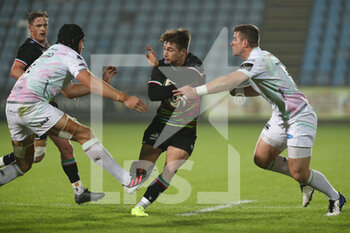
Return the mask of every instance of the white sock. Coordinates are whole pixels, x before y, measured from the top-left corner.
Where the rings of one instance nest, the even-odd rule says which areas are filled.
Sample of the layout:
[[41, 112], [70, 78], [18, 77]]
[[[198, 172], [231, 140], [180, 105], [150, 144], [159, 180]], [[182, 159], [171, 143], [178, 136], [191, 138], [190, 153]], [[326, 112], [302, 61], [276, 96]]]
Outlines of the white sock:
[[271, 162], [267, 168], [267, 170], [269, 170], [274, 171], [279, 173], [284, 174], [291, 177], [289, 169], [288, 160], [287, 158], [279, 155], [279, 156], [275, 157], [277, 158]]
[[141, 206], [144, 208], [145, 208], [151, 204], [151, 203], [147, 198], [143, 197], [142, 197], [141, 201], [134, 207]]
[[12, 164], [8, 165], [0, 170], [0, 186], [1, 186], [13, 180], [22, 175], [23, 175], [23, 173], [17, 165], [18, 164]]
[[71, 183], [74, 191], [75, 195], [79, 195], [83, 193], [85, 189], [84, 188], [81, 181], [79, 180], [73, 183]]
[[0, 167], [5, 166], [3, 159], [3, 157], [0, 157]]
[[103, 146], [99, 141], [97, 138], [93, 138], [88, 141], [82, 145], [83, 149], [93, 162], [97, 163], [96, 164], [104, 169], [112, 175], [120, 182], [124, 185], [128, 185], [130, 181], [130, 177], [129, 172], [128, 172], [117, 163], [110, 154]]
[[310, 176], [307, 182], [307, 184], [314, 188], [315, 189], [323, 193], [327, 196], [329, 200], [335, 200], [339, 199], [339, 194], [332, 186], [328, 181], [324, 175], [318, 171], [310, 169]]

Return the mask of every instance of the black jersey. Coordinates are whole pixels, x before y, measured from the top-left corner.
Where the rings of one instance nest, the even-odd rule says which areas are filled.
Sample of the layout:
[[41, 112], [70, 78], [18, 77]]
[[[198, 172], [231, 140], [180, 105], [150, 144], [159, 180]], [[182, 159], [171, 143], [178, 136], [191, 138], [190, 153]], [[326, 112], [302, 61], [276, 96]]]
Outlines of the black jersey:
[[38, 58], [40, 57], [45, 50], [47, 50], [48, 46], [49, 45], [46, 46], [40, 43], [29, 37], [28, 37], [24, 43], [22, 44], [18, 50], [15, 60], [25, 65], [25, 70]]
[[172, 90], [188, 85], [194, 87], [202, 85], [205, 83], [205, 72], [200, 59], [193, 54], [189, 53], [186, 58], [185, 62], [182, 66], [177, 67], [166, 64], [165, 59], [159, 60], [159, 66], [152, 69], [151, 79], [148, 83], [148, 92], [149, 98], [153, 101], [162, 101], [157, 111], [157, 116], [161, 122], [171, 126], [195, 128], [196, 126], [197, 118], [200, 113], [200, 96], [192, 100], [187, 100], [185, 103], [178, 100], [180, 99], [173, 96]]

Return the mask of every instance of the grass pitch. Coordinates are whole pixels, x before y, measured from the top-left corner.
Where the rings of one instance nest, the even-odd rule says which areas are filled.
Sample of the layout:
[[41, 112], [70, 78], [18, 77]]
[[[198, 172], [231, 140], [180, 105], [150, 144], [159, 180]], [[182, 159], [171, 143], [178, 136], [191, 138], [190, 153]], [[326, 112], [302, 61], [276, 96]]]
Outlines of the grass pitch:
[[[146, 211], [151, 216], [144, 218], [135, 218], [130, 215], [130, 211], [134, 204], [124, 204], [139, 201], [146, 188], [139, 189], [137, 196], [125, 196], [121, 184], [104, 171], [101, 186], [104, 192], [108, 192], [107, 198], [118, 200], [121, 204], [87, 204], [79, 206], [74, 202], [73, 190], [61, 167], [59, 153], [51, 141], [48, 142], [47, 155], [41, 163], [34, 164], [32, 170], [20, 178], [0, 188], [0, 232], [153, 232], [309, 232], [350, 232], [350, 175], [349, 170], [350, 160], [348, 146], [349, 141], [350, 125], [320, 125], [318, 131], [312, 158], [311, 167], [322, 172], [334, 186], [348, 198], [348, 202], [340, 216], [334, 217], [324, 217], [328, 206], [328, 200], [322, 193], [316, 192], [310, 206], [306, 208], [301, 208], [301, 194], [298, 184], [289, 177], [260, 169], [253, 164], [252, 157], [256, 141], [264, 124], [230, 124], [228, 132], [228, 140], [224, 139], [211, 125], [199, 123], [196, 147], [191, 157], [192, 166], [178, 171], [178, 176], [188, 183], [192, 191], [178, 204], [166, 204], [155, 202]], [[142, 136], [147, 124], [119, 124], [105, 124], [103, 130], [103, 143], [120, 165], [126, 160], [138, 159]], [[228, 192], [227, 142], [240, 154], [240, 200], [254, 200], [254, 202], [218, 209], [219, 204], [198, 204], [197, 193], [202, 192]], [[90, 161], [78, 144], [73, 143], [82, 181], [85, 187], [92, 188], [91, 175], [96, 180], [95, 173], [91, 172]], [[2, 155], [12, 151], [7, 125], [0, 123], [1, 135], [0, 145]], [[178, 215], [212, 207], [219, 210], [187, 216]], [[180, 191], [171, 186], [164, 194], [173, 195], [175, 199]], [[160, 169], [164, 162], [164, 154], [157, 165]]]

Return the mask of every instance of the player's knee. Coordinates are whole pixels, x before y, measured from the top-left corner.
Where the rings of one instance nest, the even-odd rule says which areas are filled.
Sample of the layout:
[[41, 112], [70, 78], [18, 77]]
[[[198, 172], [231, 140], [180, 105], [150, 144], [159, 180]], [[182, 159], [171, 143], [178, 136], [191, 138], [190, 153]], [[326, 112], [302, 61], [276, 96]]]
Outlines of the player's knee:
[[268, 162], [265, 161], [260, 155], [256, 153], [255, 155], [254, 153], [254, 161], [255, 165], [256, 165], [261, 168], [266, 169], [268, 166]]
[[33, 159], [26, 159], [24, 160], [23, 160], [17, 164], [20, 169], [23, 173], [25, 173], [31, 169], [33, 161]]
[[290, 171], [291, 175], [293, 178], [294, 179], [298, 182], [301, 183], [306, 183], [308, 179], [308, 175], [301, 171], [291, 171], [291, 173]]
[[94, 137], [93, 133], [91, 129], [85, 126], [81, 126], [81, 129], [80, 127], [79, 132], [77, 132], [73, 139], [78, 142], [82, 144], [87, 141]]
[[82, 127], [80, 126], [82, 126], [76, 119], [69, 116], [67, 116], [63, 128], [59, 131], [57, 136], [64, 139], [71, 140], [71, 139], [75, 140], [75, 139], [79, 133]]

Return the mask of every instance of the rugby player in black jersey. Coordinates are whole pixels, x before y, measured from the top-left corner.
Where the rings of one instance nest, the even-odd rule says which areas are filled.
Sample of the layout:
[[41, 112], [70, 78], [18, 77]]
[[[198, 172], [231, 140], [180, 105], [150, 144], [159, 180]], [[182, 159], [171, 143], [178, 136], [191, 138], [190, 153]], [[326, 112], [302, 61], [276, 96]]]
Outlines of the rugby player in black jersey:
[[[191, 36], [188, 30], [180, 28], [173, 30], [169, 30], [161, 35], [160, 42], [163, 43], [163, 54], [164, 58], [158, 61], [152, 48], [148, 45], [146, 48], [147, 52], [146, 57], [153, 68], [150, 81], [148, 83], [148, 95], [151, 101], [162, 101], [153, 120], [146, 130], [145, 129], [139, 160], [133, 163], [130, 170], [131, 176], [138, 177], [143, 173], [145, 177], [149, 176], [156, 161], [162, 152], [166, 152], [166, 161], [162, 172], [147, 189], [141, 201], [132, 209], [131, 214], [134, 216], [149, 216], [145, 212], [145, 208], [157, 199], [159, 195], [167, 189], [171, 180], [179, 168], [190, 156], [194, 148], [196, 137], [196, 130], [197, 118], [200, 112], [200, 98], [189, 101], [179, 98], [174, 98], [172, 91], [183, 86], [188, 85], [195, 87], [205, 83], [205, 75], [201, 60], [190, 52], [189, 54], [189, 48]], [[145, 179], [134, 181], [140, 184], [128, 189], [129, 193], [135, 191]]]

